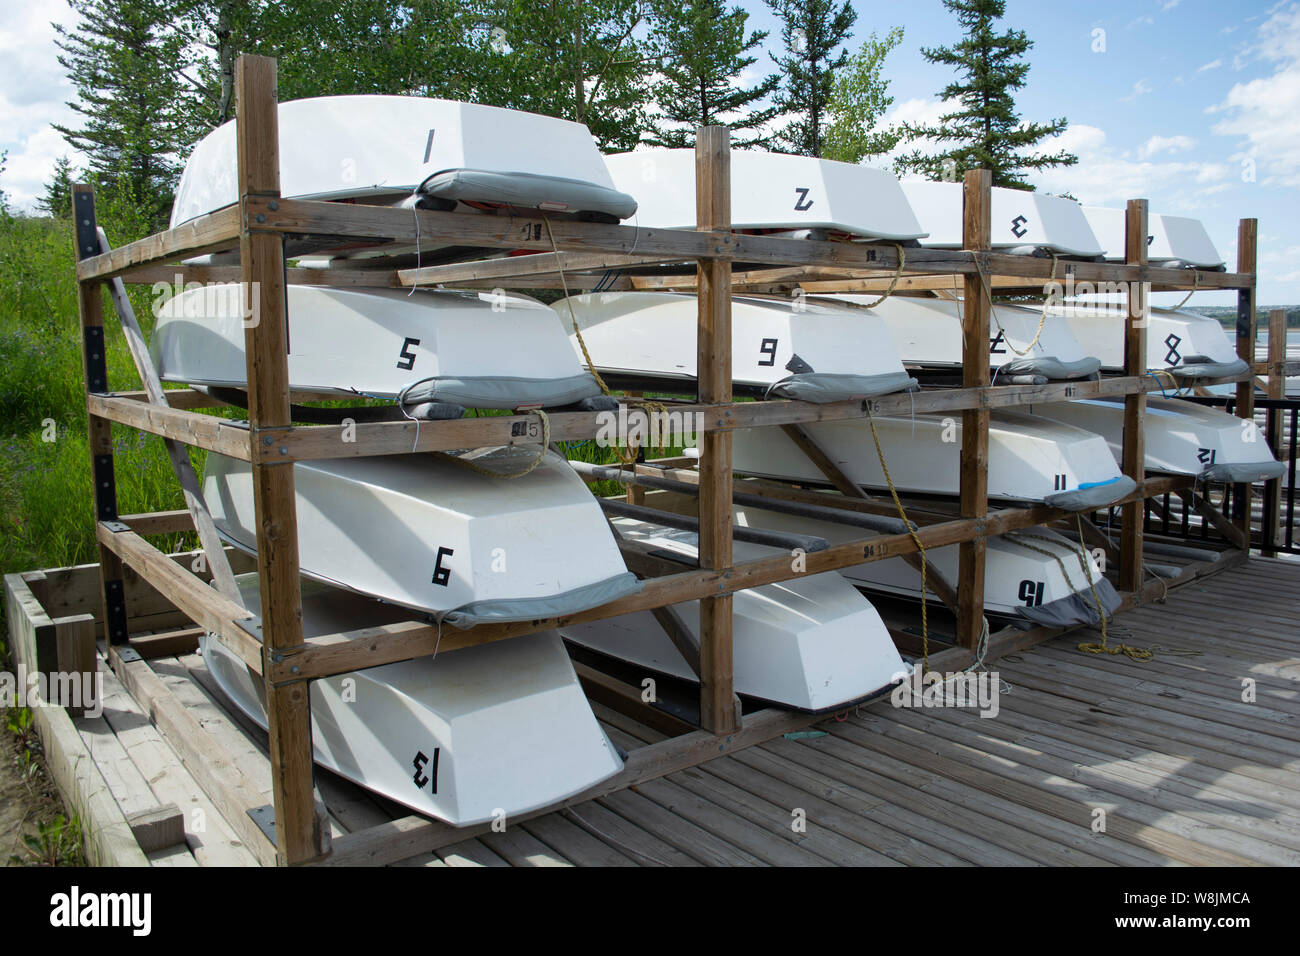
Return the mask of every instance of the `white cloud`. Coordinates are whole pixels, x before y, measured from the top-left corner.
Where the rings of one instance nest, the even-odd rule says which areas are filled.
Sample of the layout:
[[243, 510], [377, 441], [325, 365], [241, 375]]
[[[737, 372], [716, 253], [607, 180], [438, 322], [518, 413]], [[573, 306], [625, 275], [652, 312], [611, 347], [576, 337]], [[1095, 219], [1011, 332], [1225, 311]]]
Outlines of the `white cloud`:
[[[1057, 167], [1034, 174], [1031, 179], [1039, 189], [1054, 193], [1068, 192], [1084, 203], [1102, 205], [1144, 196], [1162, 196], [1161, 208], [1168, 211], [1195, 204], [1195, 197], [1222, 190], [1217, 187], [1231, 175], [1232, 168], [1222, 163], [1187, 161], [1156, 161], [1151, 158], [1158, 151], [1147, 153], [1150, 141], [1137, 151], [1143, 159], [1135, 160], [1110, 144], [1105, 130], [1085, 124], [1073, 124], [1043, 151], [1067, 150], [1079, 156], [1079, 163], [1071, 167]], [[1195, 186], [1195, 196], [1179, 194], [1179, 185]], [[1188, 149], [1192, 143], [1187, 137], [1175, 136], [1163, 139], [1174, 141], [1188, 140]]]
[[17, 208], [30, 210], [52, 174], [55, 159], [65, 154], [78, 158], [49, 124], [54, 123], [75, 123], [77, 117], [65, 103], [76, 96], [58, 61], [51, 21], [69, 24], [76, 19], [65, 0], [35, 0], [24, 5], [8, 4], [4, 20], [0, 24], [0, 131], [0, 149], [9, 151], [4, 179], [0, 184]]
[[1225, 114], [1212, 128], [1216, 134], [1240, 138], [1241, 151], [1231, 158], [1238, 161], [1253, 159], [1256, 164], [1258, 181], [1266, 185], [1300, 186], [1300, 126], [1294, 120], [1300, 113], [1300, 4], [1292, 3], [1278, 9], [1257, 29], [1258, 40], [1251, 50], [1260, 59], [1275, 66], [1271, 75], [1234, 85], [1223, 100], [1208, 112]]
[[1122, 98], [1122, 101], [1132, 101], [1144, 95], [1151, 93], [1153, 88], [1145, 78], [1140, 78], [1134, 85], [1129, 95]]
[[1168, 137], [1157, 135], [1153, 135], [1138, 151], [1139, 158], [1146, 159], [1163, 152], [1175, 153], [1187, 151], [1195, 145], [1195, 140], [1185, 135], [1176, 135]]
[[1181, 0], [1164, 0], [1160, 8], [1162, 13], [1170, 11], [1177, 7], [1181, 2]]
[[1223, 65], [1223, 61], [1221, 58], [1217, 58], [1197, 68], [1197, 72], [1201, 73], [1216, 69]]

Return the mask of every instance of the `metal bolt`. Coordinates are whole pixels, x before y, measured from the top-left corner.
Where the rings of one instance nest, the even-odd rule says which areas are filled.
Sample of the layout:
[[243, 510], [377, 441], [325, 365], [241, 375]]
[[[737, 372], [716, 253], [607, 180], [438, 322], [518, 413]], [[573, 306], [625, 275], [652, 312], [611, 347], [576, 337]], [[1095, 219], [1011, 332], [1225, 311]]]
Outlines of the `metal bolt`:
[[296, 665], [292, 665], [290, 669], [291, 673], [296, 674], [300, 672], [300, 668]]
[[274, 443], [272, 436], [268, 436], [264, 437], [264, 443], [267, 447]]
[[281, 455], [284, 455], [288, 454], [288, 450], [287, 446], [281, 445], [278, 450]]
[[255, 217], [256, 222], [260, 223], [264, 223], [266, 218], [264, 214], [258, 213]]
[[273, 656], [273, 662], [279, 663], [283, 661], [283, 655], [279, 653], [275, 653]]
[[274, 200], [270, 200], [267, 205], [268, 209], [272, 211], [277, 211], [279, 207], [278, 206], [278, 202]]

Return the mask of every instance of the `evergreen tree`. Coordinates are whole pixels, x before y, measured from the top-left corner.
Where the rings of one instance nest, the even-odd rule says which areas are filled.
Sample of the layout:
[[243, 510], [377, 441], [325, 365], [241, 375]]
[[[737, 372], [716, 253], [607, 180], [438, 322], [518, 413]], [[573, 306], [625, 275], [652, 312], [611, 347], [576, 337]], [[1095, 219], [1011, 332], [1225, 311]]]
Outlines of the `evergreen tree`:
[[66, 155], [56, 161], [54, 174], [51, 180], [46, 184], [44, 194], [37, 202], [38, 208], [55, 218], [69, 217], [71, 213], [72, 191], [75, 171]]
[[632, 149], [647, 124], [653, 57], [637, 35], [647, 25], [645, 0], [482, 0], [482, 31], [489, 38], [488, 49], [477, 65], [480, 72], [472, 100], [558, 117], [586, 124], [602, 149], [612, 151]]
[[902, 134], [895, 130], [878, 130], [876, 126], [895, 99], [887, 93], [888, 81], [882, 75], [884, 59], [903, 39], [903, 31], [900, 26], [890, 30], [883, 39], [873, 33], [835, 74], [832, 95], [828, 105], [829, 123], [826, 133], [823, 155], [827, 158], [857, 164], [866, 156], [887, 153], [897, 145]]
[[791, 153], [812, 156], [822, 156], [828, 107], [833, 92], [834, 72], [844, 66], [848, 58], [848, 50], [839, 48], [850, 38], [857, 14], [847, 0], [837, 7], [834, 0], [765, 0], [780, 21], [783, 55], [772, 57], [782, 70], [781, 86], [774, 100], [783, 114], [792, 114], [794, 118], [779, 135], [778, 144]]
[[98, 180], [141, 203], [151, 221], [161, 226], [168, 217], [173, 185], [178, 173], [177, 148], [182, 138], [184, 85], [178, 71], [184, 63], [185, 39], [172, 28], [174, 8], [165, 0], [68, 0], [82, 23], [70, 29], [56, 25], [59, 59], [77, 91], [79, 101], [67, 104], [82, 118], [79, 128], [54, 125], [70, 145], [88, 155], [90, 171]]
[[646, 141], [652, 145], [676, 148], [693, 147], [698, 126], [727, 125], [733, 132], [733, 147], [767, 147], [770, 141], [761, 128], [780, 111], [776, 106], [760, 107], [759, 103], [774, 92], [781, 78], [772, 74], [748, 89], [738, 84], [740, 74], [756, 62], [757, 56], [747, 55], [764, 41], [767, 32], [758, 31], [746, 34], [747, 13], [740, 7], [727, 8], [723, 0], [653, 0], [650, 48], [658, 60], [662, 80], [654, 87], [655, 103], [662, 117]]
[[1024, 87], [1029, 64], [1021, 60], [1033, 44], [1022, 30], [995, 31], [995, 22], [1005, 14], [1005, 0], [943, 0], [945, 7], [955, 13], [967, 36], [955, 46], [921, 50], [928, 62], [954, 67], [961, 78], [947, 85], [939, 95], [946, 101], [956, 101], [961, 105], [933, 126], [905, 126], [909, 140], [926, 139], [937, 144], [953, 144], [937, 154], [924, 154], [918, 149], [896, 161], [898, 172], [918, 172], [932, 179], [950, 178], [972, 168], [988, 168], [995, 186], [1031, 189], [1022, 172], [1077, 163], [1078, 157], [1065, 151], [1045, 155], [1031, 151], [1038, 143], [1064, 131], [1069, 124], [1063, 117], [1045, 124], [1022, 123], [1015, 107], [1013, 92]]

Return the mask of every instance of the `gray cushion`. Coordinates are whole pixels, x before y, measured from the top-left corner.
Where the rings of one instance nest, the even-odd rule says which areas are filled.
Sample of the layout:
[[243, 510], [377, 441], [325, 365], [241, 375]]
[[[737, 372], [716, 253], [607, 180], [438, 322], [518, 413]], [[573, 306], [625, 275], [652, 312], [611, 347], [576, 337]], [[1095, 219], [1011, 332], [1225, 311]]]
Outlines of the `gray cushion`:
[[793, 374], [772, 384], [768, 390], [768, 396], [805, 401], [822, 404], [846, 400], [861, 399], [905, 390], [910, 391], [919, 387], [918, 383], [904, 372], [900, 371], [869, 375], [805, 372]]
[[1045, 496], [1043, 500], [1049, 506], [1069, 511], [1086, 511], [1106, 506], [1134, 492], [1137, 486], [1135, 481], [1126, 475], [1118, 478], [1086, 487]]
[[448, 403], [476, 408], [514, 409], [524, 406], [549, 407], [567, 405], [602, 395], [599, 386], [591, 373], [584, 372], [573, 376], [549, 379], [498, 376], [492, 377], [432, 377], [415, 382], [405, 388], [398, 398], [401, 405], [412, 406], [428, 402]]
[[613, 188], [581, 180], [519, 172], [501, 172], [488, 170], [458, 169], [439, 172], [426, 179], [417, 189], [418, 194], [454, 201], [473, 201], [506, 204], [526, 208], [539, 208], [571, 213], [591, 212], [604, 214], [620, 220], [632, 217], [638, 206], [634, 198]]

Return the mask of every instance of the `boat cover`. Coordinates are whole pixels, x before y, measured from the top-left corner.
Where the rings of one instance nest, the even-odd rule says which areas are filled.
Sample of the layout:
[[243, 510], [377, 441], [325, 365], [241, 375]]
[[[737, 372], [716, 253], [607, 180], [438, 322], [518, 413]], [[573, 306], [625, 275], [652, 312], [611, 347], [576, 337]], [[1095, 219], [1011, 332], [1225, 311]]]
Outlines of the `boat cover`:
[[1100, 358], [1088, 357], [1070, 361], [1060, 359], [1054, 356], [1018, 358], [999, 366], [999, 378], [1009, 375], [1038, 375], [1049, 381], [1056, 380], [1074, 380], [1087, 378], [1099, 373], [1101, 366]]
[[1046, 495], [1043, 499], [1044, 503], [1052, 507], [1070, 511], [1087, 511], [1107, 506], [1133, 493], [1136, 489], [1136, 482], [1129, 476], [1119, 476], [1105, 481], [1086, 484], [1077, 489]]
[[549, 211], [600, 214], [614, 221], [630, 218], [637, 211], [637, 201], [629, 195], [616, 189], [597, 183], [563, 177], [520, 172], [503, 172], [479, 169], [453, 169], [437, 172], [421, 183], [417, 190], [420, 195], [450, 201], [495, 203]]
[[561, 593], [542, 597], [488, 600], [473, 602], [437, 615], [439, 619], [460, 629], [467, 629], [482, 623], [501, 623], [558, 618], [590, 609], [639, 592], [643, 585], [632, 572], [624, 572], [606, 579]]
[[1024, 628], [1039, 625], [1054, 627], [1066, 627], [1080, 625], [1099, 625], [1100, 621], [1097, 604], [1099, 600], [1109, 622], [1122, 603], [1122, 597], [1108, 579], [1098, 577], [1091, 582], [1096, 591], [1096, 599], [1090, 587], [1086, 586], [1072, 594], [1034, 607], [1020, 606], [1016, 608], [1016, 613], [1025, 619]]
[[1278, 460], [1258, 462], [1217, 463], [1206, 468], [1199, 476], [1204, 480], [1212, 482], [1237, 483], [1251, 483], [1270, 480], [1282, 477], [1286, 472], [1286, 465]]
[[767, 393], [769, 397], [785, 398], [823, 404], [865, 398], [902, 391], [911, 391], [919, 388], [919, 383], [904, 371], [865, 375], [809, 372], [795, 373], [772, 384]]

